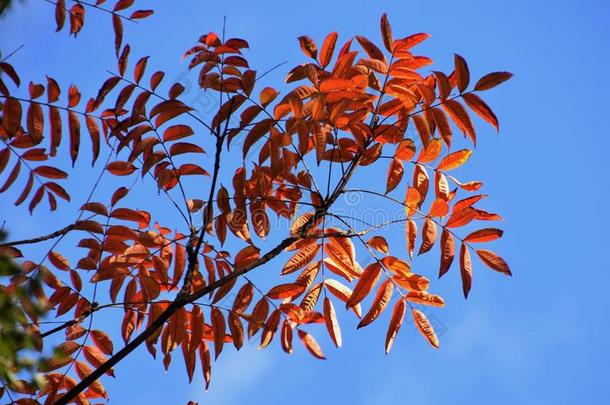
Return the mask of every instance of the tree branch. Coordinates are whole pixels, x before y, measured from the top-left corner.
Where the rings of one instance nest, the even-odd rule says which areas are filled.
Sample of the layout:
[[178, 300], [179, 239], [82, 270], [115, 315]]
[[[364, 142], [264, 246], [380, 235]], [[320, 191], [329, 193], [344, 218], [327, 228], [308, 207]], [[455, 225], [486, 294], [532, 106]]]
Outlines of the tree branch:
[[74, 223], [67, 226], [61, 229], [50, 234], [34, 238], [14, 241], [4, 243], [0, 243], [0, 247], [21, 245], [26, 244], [32, 244], [41, 242], [49, 240], [66, 234], [83, 222], [79, 220]]

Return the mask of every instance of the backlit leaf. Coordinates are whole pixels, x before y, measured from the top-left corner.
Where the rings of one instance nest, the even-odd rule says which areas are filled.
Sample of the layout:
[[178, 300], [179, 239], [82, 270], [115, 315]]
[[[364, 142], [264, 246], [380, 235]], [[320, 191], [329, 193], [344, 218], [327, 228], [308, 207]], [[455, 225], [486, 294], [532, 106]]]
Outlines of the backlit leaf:
[[502, 258], [493, 252], [488, 250], [482, 249], [478, 249], [476, 252], [480, 259], [489, 267], [494, 270], [505, 274], [511, 276], [512, 274], [508, 265]]
[[435, 332], [432, 326], [428, 320], [424, 313], [419, 310], [413, 308], [412, 311], [413, 317], [415, 324], [420, 332], [432, 346], [439, 349], [439, 342]]

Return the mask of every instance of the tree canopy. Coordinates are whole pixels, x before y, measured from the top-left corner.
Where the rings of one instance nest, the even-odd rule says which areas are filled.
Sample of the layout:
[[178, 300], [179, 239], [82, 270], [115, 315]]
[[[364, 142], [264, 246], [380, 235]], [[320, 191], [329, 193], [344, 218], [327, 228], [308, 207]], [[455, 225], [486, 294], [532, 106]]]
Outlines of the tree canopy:
[[[50, 76], [40, 83], [23, 79], [7, 55], [0, 63], [0, 193], [16, 187], [21, 191], [15, 204], [38, 216], [63, 209], [75, 186], [91, 190], [70, 223], [50, 234], [0, 243], [0, 287], [1, 331], [0, 362], [1, 393], [18, 403], [84, 403], [109, 397], [102, 383], [117, 364], [142, 345], [167, 368], [176, 357], [182, 357], [189, 382], [199, 367], [208, 386], [212, 364], [229, 345], [239, 350], [247, 339], [257, 339], [262, 349], [276, 340], [287, 354], [298, 340], [312, 356], [324, 360], [326, 351], [313, 335], [327, 334], [334, 346], [341, 347], [343, 336], [336, 312], [342, 307], [359, 319], [358, 328], [373, 324], [386, 309], [390, 314], [384, 346], [389, 353], [406, 316], [411, 318], [427, 343], [437, 348], [441, 344], [423, 308], [445, 306], [426, 273], [412, 262], [415, 256], [438, 252], [438, 278], [452, 269], [460, 274], [465, 299], [472, 287], [474, 257], [491, 270], [511, 276], [509, 266], [498, 254], [481, 246], [502, 236], [503, 231], [486, 223], [501, 220], [500, 215], [483, 209], [482, 181], [457, 178], [453, 171], [468, 163], [477, 141], [475, 117], [499, 130], [498, 119], [481, 95], [513, 76], [507, 72], [493, 72], [471, 81], [467, 60], [456, 54], [451, 72], [431, 70], [432, 58], [416, 54], [416, 46], [430, 36], [423, 33], [395, 36], [386, 15], [381, 16], [379, 45], [363, 35], [340, 42], [336, 31], [319, 40], [303, 35], [297, 40], [306, 60], [288, 70], [284, 85], [260, 88], [257, 82], [269, 72], [258, 73], [248, 62], [248, 41], [219, 32], [204, 33], [184, 55], [201, 91], [213, 97], [217, 107], [208, 119], [181, 98], [185, 88], [154, 68], [154, 57], [139, 56], [124, 39], [122, 23], [147, 19], [154, 11], [137, 9], [133, 0], [94, 3], [57, 1], [55, 9], [56, 29], [76, 36], [85, 26], [87, 12], [108, 13], [113, 27], [117, 69], [102, 79], [98, 93], [84, 98], [77, 85], [63, 86]], [[400, 208], [401, 216], [374, 223], [335, 210], [340, 200], [354, 194], [363, 195], [359, 211], [381, 198]], [[123, 342], [113, 341], [110, 330], [95, 327], [94, 314], [113, 308], [123, 309], [116, 326]], [[85, 185], [71, 182], [75, 163], [86, 158], [100, 174]], [[357, 177], [366, 178], [378, 165], [388, 169], [386, 178], [361, 189], [353, 185]], [[249, 276], [261, 267], [276, 275], [274, 286], [262, 289]], [[158, 196], [165, 210], [173, 212], [177, 222], [163, 224], [147, 199]], [[399, 250], [386, 241], [388, 226], [402, 224], [405, 245]], [[21, 252], [23, 245], [36, 245], [45, 259], [33, 261]], [[137, 181], [149, 184], [150, 196], [132, 192]], [[22, 352], [40, 352], [35, 361], [22, 361]]]

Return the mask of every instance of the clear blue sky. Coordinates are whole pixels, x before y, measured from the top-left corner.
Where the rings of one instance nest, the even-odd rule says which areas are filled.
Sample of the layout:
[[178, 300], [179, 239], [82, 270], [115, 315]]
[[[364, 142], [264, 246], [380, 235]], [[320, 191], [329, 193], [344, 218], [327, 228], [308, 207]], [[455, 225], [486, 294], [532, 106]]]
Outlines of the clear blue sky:
[[[424, 31], [433, 35], [420, 50], [434, 59], [442, 70], [450, 70], [453, 51], [468, 58], [473, 78], [494, 70], [511, 70], [515, 78], [486, 96], [500, 119], [501, 135], [479, 122], [480, 144], [468, 168], [460, 172], [461, 178], [479, 177], [490, 197], [484, 207], [503, 214], [504, 239], [492, 246], [510, 262], [515, 277], [508, 279], [475, 263], [473, 292], [464, 302], [456, 268], [432, 287], [446, 298], [447, 308], [429, 312], [442, 331], [440, 351], [430, 348], [409, 323], [404, 326], [390, 356], [384, 356], [383, 343], [389, 313], [370, 327], [355, 332], [354, 319], [341, 311], [345, 348], [334, 351], [326, 338], [320, 338], [329, 360], [316, 362], [300, 346], [288, 357], [276, 345], [262, 352], [247, 344], [240, 354], [228, 349], [214, 366], [212, 388], [204, 394], [198, 372], [194, 383], [188, 386], [179, 355], [168, 373], [143, 350], [117, 367], [118, 380], [104, 380], [113, 403], [168, 404], [197, 400], [202, 404], [348, 403], [365, 404], [531, 403], [535, 404], [610, 403], [608, 386], [610, 321], [605, 298], [610, 280], [610, 267], [606, 253], [610, 184], [608, 160], [608, 73], [610, 69], [610, 4], [606, 1], [491, 1], [476, 0], [423, 2], [381, 1], [232, 2], [219, 4], [183, 0], [171, 2], [151, 1], [155, 16], [126, 29], [126, 40], [133, 45], [135, 55], [153, 55], [151, 66], [169, 71], [168, 77], [179, 77], [184, 68], [178, 57], [203, 33], [221, 28], [223, 15], [228, 17], [228, 34], [250, 40], [250, 63], [261, 71], [278, 62], [302, 63], [296, 37], [308, 33], [320, 43], [326, 33], [336, 30], [343, 39], [359, 33], [379, 40], [379, 16], [387, 11], [396, 37]], [[16, 6], [0, 24], [0, 49], [6, 53], [22, 43], [26, 47], [11, 59], [25, 80], [44, 81], [44, 73], [55, 77], [64, 85], [77, 83], [85, 95], [93, 95], [108, 69], [114, 69], [108, 16], [91, 15], [78, 41], [53, 32], [52, 7], [45, 2], [30, 0]], [[67, 209], [57, 215], [29, 217], [24, 208], [16, 208], [2, 196], [0, 210], [14, 238], [51, 231], [72, 218]], [[416, 259], [416, 269], [432, 277], [437, 270], [436, 259]], [[403, 246], [403, 233], [391, 232], [388, 236], [394, 246]], [[259, 270], [276, 275], [282, 261]], [[280, 79], [286, 72], [285, 67], [269, 79]], [[80, 205], [83, 196], [76, 192], [74, 206]], [[384, 166], [377, 175], [386, 175]]]

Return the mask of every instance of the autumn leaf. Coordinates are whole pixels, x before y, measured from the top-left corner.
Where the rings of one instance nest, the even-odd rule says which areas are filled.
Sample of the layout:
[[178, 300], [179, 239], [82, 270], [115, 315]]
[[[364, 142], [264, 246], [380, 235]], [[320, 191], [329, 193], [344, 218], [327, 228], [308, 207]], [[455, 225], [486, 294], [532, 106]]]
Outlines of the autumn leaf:
[[512, 274], [508, 265], [503, 259], [493, 252], [483, 249], [477, 249], [476, 252], [478, 256], [486, 265], [494, 270], [505, 274], [511, 276]]
[[363, 317], [359, 323], [357, 327], [360, 328], [368, 325], [374, 321], [383, 311], [392, 298], [393, 289], [393, 285], [391, 280], [386, 280], [379, 288], [377, 293], [373, 301], [369, 310]]
[[298, 39], [300, 44], [301, 50], [302, 50], [304, 54], [313, 59], [316, 59], [317, 55], [317, 47], [314, 41], [310, 37], [306, 36], [300, 36]]
[[484, 120], [491, 124], [499, 132], [499, 126], [497, 118], [491, 109], [480, 97], [473, 93], [468, 93], [463, 96], [464, 100], [469, 107], [480, 117]]
[[464, 238], [464, 241], [473, 243], [474, 242], [486, 242], [495, 240], [503, 236], [503, 231], [499, 229], [495, 228], [486, 228], [484, 229], [478, 230], [471, 233]]
[[440, 161], [436, 169], [442, 171], [447, 171], [455, 169], [459, 167], [465, 163], [470, 157], [472, 153], [472, 150], [464, 149], [449, 154]]
[[393, 159], [388, 170], [386, 189], [385, 193], [388, 193], [398, 186], [403, 176], [404, 170], [403, 165], [401, 161], [397, 159]]
[[384, 237], [380, 236], [375, 236], [368, 241], [367, 244], [373, 248], [381, 252], [382, 253], [387, 254], [389, 250], [387, 242]]
[[460, 249], [460, 263], [461, 275], [464, 297], [467, 298], [472, 284], [472, 267], [470, 255], [468, 248], [466, 244], [462, 243]]
[[111, 173], [117, 176], [126, 176], [131, 174], [137, 169], [134, 165], [129, 162], [121, 161], [116, 161], [108, 164], [106, 168]]
[[495, 73], [490, 73], [482, 77], [475, 85], [474, 90], [477, 91], [481, 91], [488, 90], [512, 78], [513, 74], [508, 72], [493, 72]]
[[470, 75], [469, 71], [468, 66], [464, 58], [459, 55], [455, 54], [454, 57], [455, 69], [455, 73], [458, 90], [462, 93], [465, 91], [468, 86], [470, 79]]
[[412, 311], [413, 318], [417, 327], [419, 331], [426, 339], [430, 344], [436, 348], [439, 348], [439, 342], [435, 332], [432, 326], [428, 320], [424, 313], [419, 310], [413, 308]]
[[297, 332], [300, 339], [305, 348], [315, 357], [322, 360], [326, 359], [319, 344], [317, 342], [311, 335], [299, 329]]
[[331, 300], [327, 297], [325, 297], [323, 307], [325, 322], [326, 327], [330, 336], [336, 347], [341, 347], [342, 343], [341, 331], [336, 314], [334, 307]]
[[346, 303], [346, 308], [352, 307], [361, 302], [369, 293], [373, 289], [379, 278], [381, 273], [381, 266], [377, 263], [373, 263], [365, 268], [354, 289], [354, 290], [349, 299]]
[[405, 300], [399, 299], [395, 304], [391, 318], [386, 335], [385, 346], [385, 353], [388, 354], [392, 347], [395, 339], [402, 324], [406, 310]]

